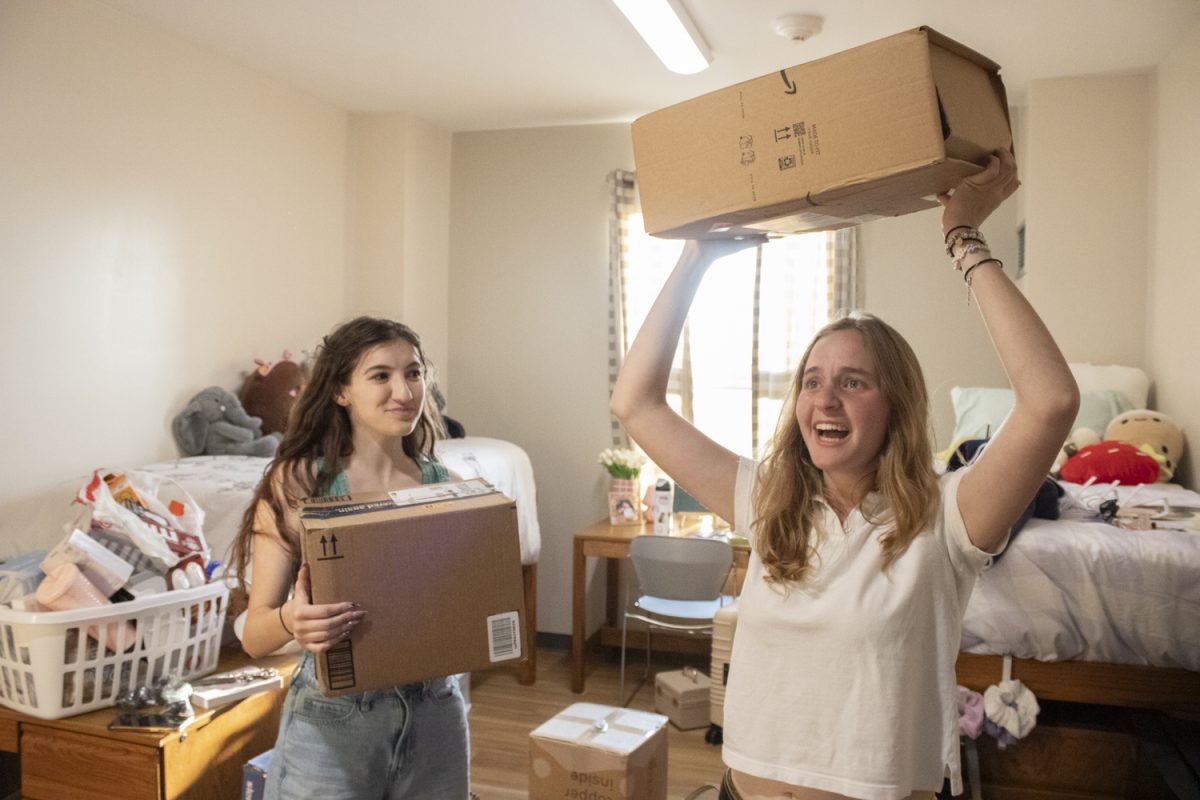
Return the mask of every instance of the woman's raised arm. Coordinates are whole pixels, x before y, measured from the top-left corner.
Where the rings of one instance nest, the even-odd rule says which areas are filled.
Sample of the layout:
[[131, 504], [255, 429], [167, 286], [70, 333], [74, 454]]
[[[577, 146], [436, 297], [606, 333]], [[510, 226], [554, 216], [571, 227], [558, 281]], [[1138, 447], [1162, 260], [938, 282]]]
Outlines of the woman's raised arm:
[[761, 243], [763, 236], [734, 240], [690, 241], [686, 243], [676, 266], [664, 285], [627, 354], [611, 399], [611, 408], [632, 438], [660, 468], [703, 505], [727, 521], [732, 521], [738, 457], [705, 435], [671, 409], [665, 398], [673, 359], [688, 311], [706, 271], [717, 259]]
[[1001, 202], [1013, 193], [1018, 185], [1015, 161], [1007, 150], [991, 156], [986, 170], [964, 181], [953, 193], [939, 198], [944, 206], [943, 231], [961, 257], [963, 273], [1014, 392], [1014, 409], [975, 463], [968, 467], [958, 491], [958, 504], [972, 542], [982, 549], [993, 552], [1035, 495], [1069, 433], [1079, 405], [1079, 390], [1058, 346], [1033, 307], [1002, 270], [987, 248], [970, 239], [955, 239], [956, 235], [969, 237]]

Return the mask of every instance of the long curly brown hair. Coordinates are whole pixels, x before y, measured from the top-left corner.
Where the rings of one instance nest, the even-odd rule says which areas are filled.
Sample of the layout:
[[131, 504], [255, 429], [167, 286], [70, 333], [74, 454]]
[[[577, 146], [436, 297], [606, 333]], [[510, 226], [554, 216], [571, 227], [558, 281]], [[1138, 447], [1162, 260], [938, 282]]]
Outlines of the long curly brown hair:
[[[393, 320], [362, 316], [341, 325], [324, 338], [316, 353], [311, 375], [290, 411], [285, 436], [245, 512], [231, 550], [231, 574], [236, 577], [238, 589], [244, 594], [255, 532], [255, 520], [262, 506], [270, 510], [285, 547], [292, 554], [293, 572], [299, 569], [299, 532], [289, 529], [285, 511], [298, 508], [303, 499], [324, 493], [353, 452], [352, 427], [347, 409], [336, 402], [337, 396], [349, 383], [359, 360], [373, 347], [400, 341], [410, 344], [425, 367], [426, 386], [433, 384], [431, 368], [423, 353], [419, 335], [409, 327]], [[435, 442], [443, 436], [443, 423], [431, 391], [425, 392], [422, 412], [414, 431], [403, 439], [403, 452], [412, 459], [432, 459]]]
[[910, 346], [896, 330], [871, 314], [857, 313], [831, 322], [819, 331], [807, 348], [796, 371], [774, 437], [763, 460], [752, 501], [757, 529], [756, 547], [767, 571], [767, 582], [783, 585], [801, 583], [809, 576], [816, 543], [813, 530], [818, 516], [816, 498], [822, 494], [823, 473], [813, 464], [796, 417], [795, 408], [807, 362], [816, 343], [832, 333], [849, 330], [858, 332], [875, 363], [882, 390], [890, 405], [888, 428], [869, 490], [880, 491], [884, 501], [881, 517], [871, 521], [889, 526], [881, 537], [881, 569], [886, 569], [932, 519], [937, 495], [937, 479], [934, 471], [928, 396], [920, 364]]

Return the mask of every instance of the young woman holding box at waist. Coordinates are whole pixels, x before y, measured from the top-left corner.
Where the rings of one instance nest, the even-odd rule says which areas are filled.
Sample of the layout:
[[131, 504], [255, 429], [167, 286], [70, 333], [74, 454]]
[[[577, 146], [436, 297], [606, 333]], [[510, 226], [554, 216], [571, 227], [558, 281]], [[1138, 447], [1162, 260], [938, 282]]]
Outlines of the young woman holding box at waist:
[[310, 378], [291, 412], [286, 435], [246, 514], [234, 548], [235, 571], [244, 586], [251, 559], [253, 572], [242, 645], [252, 657], [268, 653], [294, 639], [305, 651], [283, 707], [278, 737], [267, 777], [266, 798], [463, 798], [468, 798], [468, 730], [463, 697], [454, 676], [340, 697], [323, 697], [316, 680], [313, 657], [348, 637], [366, 612], [353, 603], [311, 604], [307, 565], [300, 564], [298, 508], [305, 497], [388, 491], [459, 478], [434, 459], [433, 446], [441, 431], [440, 416], [426, 391], [427, 366], [418, 336], [408, 327], [389, 320], [361, 317], [336, 328], [322, 343]]

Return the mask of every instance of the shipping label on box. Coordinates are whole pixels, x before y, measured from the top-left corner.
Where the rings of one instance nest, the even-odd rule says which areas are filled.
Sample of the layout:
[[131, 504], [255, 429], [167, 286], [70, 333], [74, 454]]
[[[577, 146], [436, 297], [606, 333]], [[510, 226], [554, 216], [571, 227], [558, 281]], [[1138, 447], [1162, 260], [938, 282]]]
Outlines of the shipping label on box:
[[572, 800], [664, 800], [667, 796], [667, 719], [663, 715], [587, 703], [572, 705], [534, 730], [530, 736], [529, 797], [534, 798], [568, 798]]
[[934, 197], [979, 170], [989, 153], [1012, 145], [1005, 92], [996, 63], [927, 28], [919, 28], [722, 89], [638, 118], [632, 128], [636, 171], [646, 232], [670, 238], [717, 238], [750, 233], [787, 233], [838, 228], [885, 216], [894, 216], [938, 205]]
[[327, 697], [355, 693], [528, 659], [521, 647], [526, 619], [515, 503], [480, 478], [382, 494], [306, 501], [301, 511], [303, 557], [310, 567], [313, 604], [356, 601], [367, 613], [349, 639], [317, 657], [317, 679]]

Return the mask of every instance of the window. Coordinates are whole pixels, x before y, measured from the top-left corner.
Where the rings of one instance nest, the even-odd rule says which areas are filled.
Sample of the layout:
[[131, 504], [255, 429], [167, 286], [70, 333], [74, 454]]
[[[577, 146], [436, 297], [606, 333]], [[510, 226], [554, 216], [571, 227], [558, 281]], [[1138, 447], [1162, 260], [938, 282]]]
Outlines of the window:
[[[717, 261], [709, 270], [691, 308], [674, 361], [668, 393], [670, 405], [716, 441], [737, 453], [757, 456], [773, 434], [796, 366], [813, 334], [843, 308], [856, 305], [852, 230], [783, 237]], [[620, 361], [677, 259], [683, 243], [646, 236], [635, 197], [629, 188], [616, 192], [613, 284], [614, 365]]]

